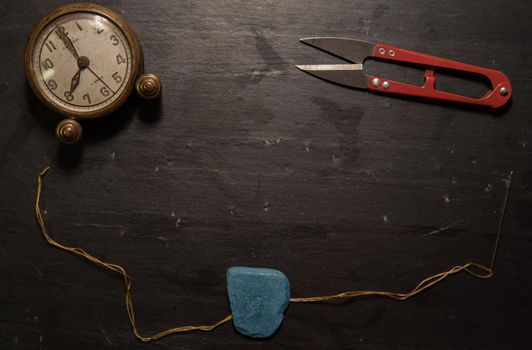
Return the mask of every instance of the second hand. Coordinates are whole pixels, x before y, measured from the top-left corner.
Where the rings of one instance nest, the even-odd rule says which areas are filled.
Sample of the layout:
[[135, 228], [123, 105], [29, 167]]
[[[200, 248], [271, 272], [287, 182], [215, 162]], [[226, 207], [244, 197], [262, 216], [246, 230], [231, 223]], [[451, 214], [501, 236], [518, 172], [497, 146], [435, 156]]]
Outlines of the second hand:
[[114, 94], [115, 94], [115, 91], [107, 84], [103, 81], [101, 77], [96, 74], [90, 67], [86, 68], [101, 82]]

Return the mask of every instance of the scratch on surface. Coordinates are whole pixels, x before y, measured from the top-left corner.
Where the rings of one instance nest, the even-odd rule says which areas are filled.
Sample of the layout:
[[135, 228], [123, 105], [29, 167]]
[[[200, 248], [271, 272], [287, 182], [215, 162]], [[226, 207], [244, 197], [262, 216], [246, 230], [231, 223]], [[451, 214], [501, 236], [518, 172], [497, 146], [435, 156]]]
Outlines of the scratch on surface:
[[113, 345], [113, 344], [106, 334], [106, 333], [100, 320], [98, 315], [97, 313], [97, 317], [99, 326], [101, 333], [105, 339], [108, 343], [108, 344]]
[[460, 220], [453, 223], [447, 226], [444, 226], [440, 228], [424, 234], [420, 235], [420, 237], [425, 237], [435, 235], [453, 228], [460, 224], [461, 223], [469, 219], [469, 218], [461, 220]]
[[510, 179], [506, 177], [503, 177], [502, 180], [505, 184], [506, 187], [509, 187], [510, 185]]
[[35, 264], [33, 263], [31, 263], [32, 267], [33, 265], [37, 271], [38, 274], [41, 279], [43, 277], [41, 269]]
[[285, 74], [285, 72], [281, 70], [272, 70], [268, 71], [264, 70], [264, 71], [255, 70], [249, 73], [248, 74], [252, 76], [277, 76]]

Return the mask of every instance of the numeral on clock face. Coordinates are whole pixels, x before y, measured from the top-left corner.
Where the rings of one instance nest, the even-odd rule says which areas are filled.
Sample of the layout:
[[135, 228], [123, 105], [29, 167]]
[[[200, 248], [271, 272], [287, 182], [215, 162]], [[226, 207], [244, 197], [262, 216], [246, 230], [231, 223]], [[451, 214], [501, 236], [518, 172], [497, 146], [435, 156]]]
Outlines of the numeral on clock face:
[[111, 35], [110, 38], [111, 41], [113, 41], [113, 45], [116, 46], [118, 46], [119, 42], [118, 37], [115, 35]]
[[46, 46], [50, 52], [51, 54], [55, 49], [56, 51], [56, 48], [53, 42], [51, 41], [53, 40], [49, 40], [49, 41], [45, 43]]
[[83, 99], [87, 101], [90, 106], [91, 102], [91, 99], [89, 94], [86, 94], [82, 96]]
[[126, 59], [121, 56], [123, 55], [119, 54], [116, 56], [117, 64], [121, 65], [120, 64], [126, 63]]
[[69, 91], [65, 91], [64, 95], [68, 102], [72, 102], [74, 98], [73, 94]]
[[46, 59], [42, 62], [42, 64], [45, 69], [46, 70], [54, 68], [54, 65], [51, 59], [48, 58]]
[[100, 90], [100, 93], [104, 96], [106, 97], [110, 95], [110, 91], [107, 87], [103, 86]]
[[116, 83], [118, 83], [122, 82], [123, 78], [120, 76], [118, 72], [115, 72], [112, 76]]
[[52, 79], [50, 79], [47, 84], [50, 89], [55, 90], [57, 89], [58, 85], [56, 81]]

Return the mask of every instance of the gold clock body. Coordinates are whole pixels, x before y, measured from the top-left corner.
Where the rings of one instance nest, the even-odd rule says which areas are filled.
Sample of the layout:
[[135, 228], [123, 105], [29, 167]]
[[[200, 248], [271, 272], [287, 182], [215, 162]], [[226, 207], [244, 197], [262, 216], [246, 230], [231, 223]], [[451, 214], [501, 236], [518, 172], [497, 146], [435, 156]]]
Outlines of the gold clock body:
[[[143, 61], [142, 47], [133, 29], [116, 13], [104, 7], [92, 4], [67, 4], [57, 8], [39, 22], [30, 34], [25, 51], [25, 70], [29, 84], [34, 92], [45, 105], [63, 116], [80, 120], [94, 119], [107, 115], [119, 108], [127, 99], [135, 87], [137, 77], [142, 73]], [[71, 40], [64, 28], [54, 24], [59, 23], [68, 16], [90, 16], [97, 22], [106, 23], [111, 28], [119, 30], [121, 32], [105, 33], [103, 29], [89, 27], [85, 29], [81, 23], [75, 22], [80, 31], [87, 30], [92, 30], [91, 35], [105, 35], [105, 40], [112, 40], [111, 45], [123, 40], [124, 54], [127, 58], [115, 56], [118, 63], [128, 63], [126, 73], [123, 78], [119, 74], [105, 77], [90, 67], [91, 60], [96, 64], [100, 63], [104, 67], [103, 60], [115, 59], [109, 56], [103, 57], [79, 56], [73, 46], [77, 39]], [[54, 92], [58, 89], [58, 82], [46, 80], [47, 69], [54, 66], [51, 60], [39, 63], [36, 59], [37, 53], [39, 49], [39, 59], [44, 51], [48, 55], [48, 50], [64, 56], [73, 53], [72, 62], [67, 62], [71, 72], [74, 66], [78, 71], [71, 80], [70, 88], [66, 87], [63, 79], [63, 94]], [[78, 86], [81, 79], [81, 74], [85, 74], [86, 79], [92, 78], [91, 85], [92, 92], [104, 98], [106, 93], [113, 94], [110, 102], [92, 106], [90, 93], [84, 94], [82, 102], [88, 103], [87, 109], [80, 105], [69, 104], [67, 97], [73, 99], [72, 88]], [[122, 78], [120, 89], [115, 92], [110, 86], [113, 82], [113, 78]], [[54, 36], [55, 44], [46, 40]], [[45, 32], [49, 32], [47, 37], [43, 39]], [[106, 84], [104, 79], [109, 80]]]

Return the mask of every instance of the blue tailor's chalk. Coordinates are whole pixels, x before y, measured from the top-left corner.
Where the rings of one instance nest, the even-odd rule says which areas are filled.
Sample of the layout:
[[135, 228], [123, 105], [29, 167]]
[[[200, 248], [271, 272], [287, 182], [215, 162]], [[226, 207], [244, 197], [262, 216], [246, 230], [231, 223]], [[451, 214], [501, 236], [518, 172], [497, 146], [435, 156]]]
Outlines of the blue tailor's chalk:
[[247, 336], [255, 338], [263, 338], [271, 336], [279, 327], [283, 321], [285, 309], [289, 306], [290, 290], [288, 278], [280, 271], [272, 269], [262, 268], [240, 267], [232, 267], [227, 270], [227, 289], [234, 326], [238, 332]]

